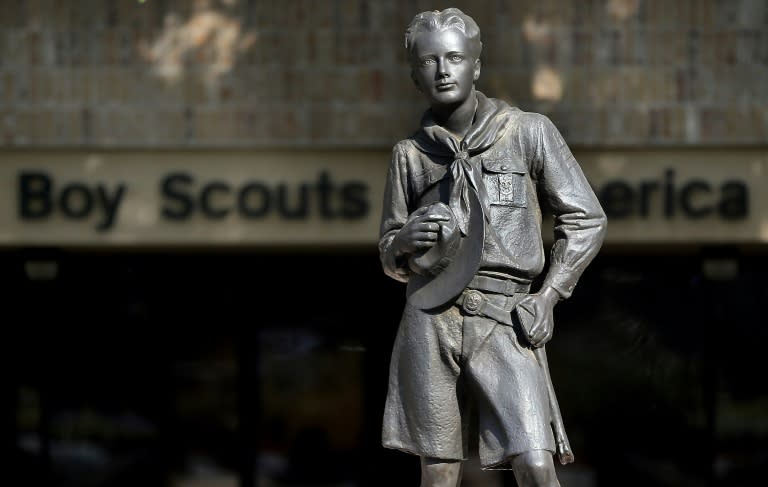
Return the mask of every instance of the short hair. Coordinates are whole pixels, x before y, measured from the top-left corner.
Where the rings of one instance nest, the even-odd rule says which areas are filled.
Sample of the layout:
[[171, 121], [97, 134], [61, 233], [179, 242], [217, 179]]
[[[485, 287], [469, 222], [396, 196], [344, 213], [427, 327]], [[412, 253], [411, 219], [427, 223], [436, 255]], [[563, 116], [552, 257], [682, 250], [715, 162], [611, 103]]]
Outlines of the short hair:
[[412, 56], [417, 34], [424, 32], [438, 32], [450, 29], [455, 29], [459, 31], [469, 40], [472, 51], [470, 54], [479, 59], [482, 49], [479, 25], [470, 17], [457, 8], [449, 8], [444, 10], [427, 11], [417, 14], [410, 23], [405, 33], [405, 46], [409, 53], [409, 57]]

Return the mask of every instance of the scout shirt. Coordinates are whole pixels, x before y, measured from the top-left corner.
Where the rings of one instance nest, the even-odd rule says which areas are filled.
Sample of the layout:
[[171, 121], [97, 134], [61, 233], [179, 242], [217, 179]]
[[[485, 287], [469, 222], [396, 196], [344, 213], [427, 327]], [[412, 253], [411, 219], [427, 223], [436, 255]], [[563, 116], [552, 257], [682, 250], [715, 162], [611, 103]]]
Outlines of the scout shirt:
[[[551, 250], [549, 271], [542, 286], [552, 286], [564, 298], [569, 297], [583, 271], [600, 249], [606, 229], [605, 215], [593, 191], [559, 132], [546, 116], [522, 111], [476, 91], [477, 106], [473, 124], [468, 133], [481, 131], [483, 143], [469, 149], [469, 163], [482, 169], [482, 180], [487, 196], [485, 241], [478, 273], [529, 283], [542, 272], [545, 262], [542, 237], [540, 201], [547, 205], [554, 217], [554, 243]], [[385, 273], [398, 281], [407, 282], [410, 272], [405, 257], [396, 258], [391, 247], [392, 241], [413, 211], [438, 201], [448, 203], [452, 181], [450, 167], [456, 155], [450, 148], [461, 146], [454, 136], [434, 122], [428, 109], [417, 133], [394, 146], [387, 178], [380, 231], [379, 251]]]

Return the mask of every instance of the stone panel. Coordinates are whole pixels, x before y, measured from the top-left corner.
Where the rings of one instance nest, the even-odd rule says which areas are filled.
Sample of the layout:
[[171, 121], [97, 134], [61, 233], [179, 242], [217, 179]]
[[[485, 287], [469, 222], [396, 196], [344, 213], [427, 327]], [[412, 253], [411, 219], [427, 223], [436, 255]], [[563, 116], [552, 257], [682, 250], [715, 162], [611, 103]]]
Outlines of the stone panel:
[[[289, 146], [294, 144], [387, 146], [413, 128], [424, 105], [408, 77], [407, 55], [402, 47], [404, 27], [416, 12], [433, 7], [433, 1], [365, 0], [255, 2], [242, 0], [116, 2], [36, 0], [0, 2], [0, 106], [3, 110], [1, 146], [27, 145], [74, 146], [124, 145], [129, 146]], [[474, 16], [482, 28], [485, 49], [480, 89], [525, 109], [541, 111], [554, 117], [572, 145], [765, 144], [768, 90], [768, 4], [760, 0], [721, 1], [717, 0], [458, 0], [452, 3]]]

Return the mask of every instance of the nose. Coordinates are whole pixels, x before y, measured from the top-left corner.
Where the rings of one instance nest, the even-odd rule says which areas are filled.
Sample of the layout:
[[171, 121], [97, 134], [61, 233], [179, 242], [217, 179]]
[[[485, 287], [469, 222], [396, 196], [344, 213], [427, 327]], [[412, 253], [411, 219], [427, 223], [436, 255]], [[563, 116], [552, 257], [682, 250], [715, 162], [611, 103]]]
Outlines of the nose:
[[440, 59], [438, 62], [437, 71], [436, 75], [440, 78], [444, 78], [449, 76], [448, 68], [448, 64], [444, 59]]

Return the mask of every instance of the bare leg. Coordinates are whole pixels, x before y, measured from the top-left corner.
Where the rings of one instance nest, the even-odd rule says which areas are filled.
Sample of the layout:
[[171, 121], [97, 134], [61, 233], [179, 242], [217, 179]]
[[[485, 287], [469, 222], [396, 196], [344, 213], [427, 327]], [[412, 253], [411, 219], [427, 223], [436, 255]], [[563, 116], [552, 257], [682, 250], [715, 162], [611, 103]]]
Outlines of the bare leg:
[[520, 454], [514, 457], [511, 462], [515, 475], [517, 481], [520, 487], [561, 487], [557, 479], [551, 452], [544, 450], [535, 450]]
[[421, 487], [459, 487], [461, 481], [463, 462], [456, 460], [445, 460], [425, 457], [421, 457]]

